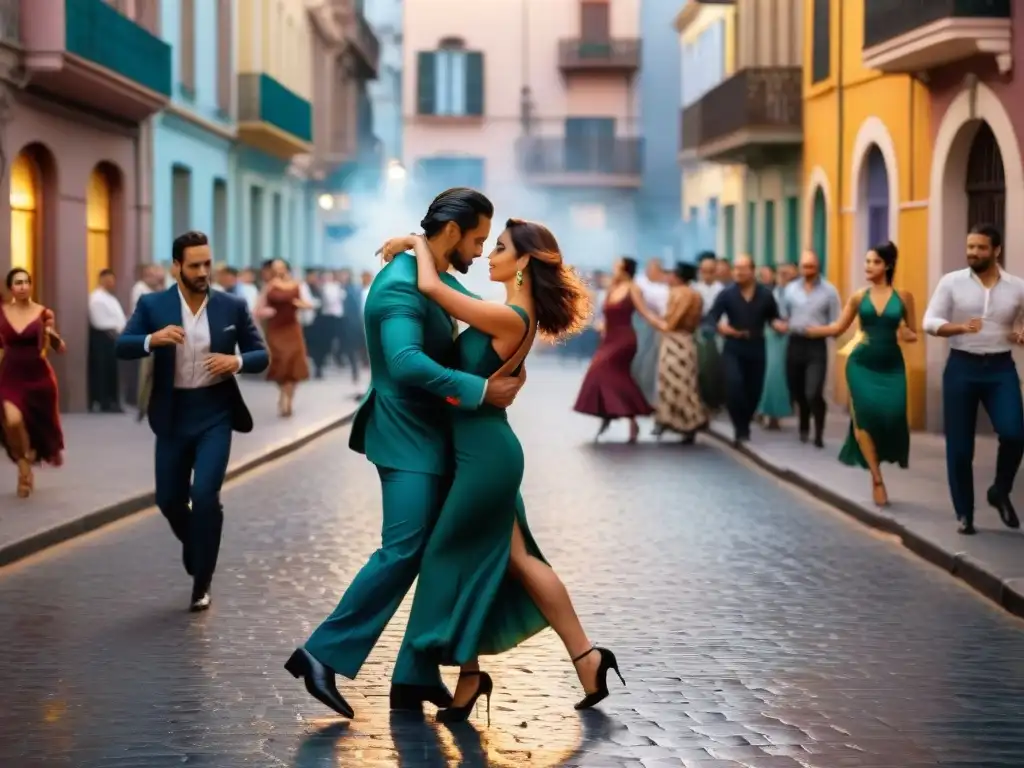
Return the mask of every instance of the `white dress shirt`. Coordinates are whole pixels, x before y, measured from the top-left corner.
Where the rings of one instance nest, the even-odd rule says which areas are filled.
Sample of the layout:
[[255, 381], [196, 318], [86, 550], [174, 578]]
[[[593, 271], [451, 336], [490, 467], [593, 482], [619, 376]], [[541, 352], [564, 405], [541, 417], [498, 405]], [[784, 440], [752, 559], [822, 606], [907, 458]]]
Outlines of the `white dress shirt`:
[[[174, 389], [197, 389], [212, 386], [226, 380], [228, 376], [214, 376], [207, 371], [204, 364], [211, 351], [211, 332], [207, 310], [209, 295], [203, 302], [198, 311], [194, 314], [179, 290], [183, 327], [185, 337], [183, 343], [175, 347]], [[236, 355], [237, 364], [236, 373], [241, 370], [243, 363], [241, 355]], [[151, 336], [147, 336], [144, 341], [144, 349], [149, 354]]]
[[103, 288], [97, 288], [90, 295], [88, 301], [88, 315], [90, 326], [98, 331], [111, 331], [119, 334], [128, 322], [123, 308], [117, 298]]
[[935, 336], [940, 327], [948, 323], [964, 323], [973, 318], [982, 318], [982, 327], [978, 333], [962, 334], [948, 338], [951, 348], [973, 354], [997, 354], [1011, 351], [1013, 346], [1009, 339], [1015, 323], [1024, 311], [1024, 281], [1000, 269], [999, 280], [989, 289], [985, 287], [973, 270], [967, 268], [944, 275], [940, 280], [926, 310], [923, 322], [924, 331]]
[[340, 282], [333, 280], [323, 282], [321, 286], [321, 311], [323, 315], [330, 317], [339, 318], [344, 315], [344, 307], [345, 291]]
[[659, 316], [664, 316], [667, 312], [670, 290], [668, 284], [653, 282], [645, 276], [641, 276], [635, 280], [647, 305]]
[[298, 317], [300, 324], [304, 327], [308, 327], [314, 322], [316, 315], [316, 309], [320, 306], [321, 300], [314, 297], [309, 284], [305, 282], [301, 282], [299, 288], [299, 296], [300, 300], [314, 306], [312, 309], [303, 309], [298, 312]]
[[716, 281], [709, 284], [702, 281], [696, 281], [690, 285], [700, 294], [702, 299], [702, 315], [707, 315], [714, 303], [719, 293], [724, 289], [724, 285], [720, 282]]
[[141, 296], [153, 292], [153, 290], [148, 284], [141, 280], [138, 280], [133, 286], [131, 290], [129, 303], [128, 314], [134, 313], [134, 311]]

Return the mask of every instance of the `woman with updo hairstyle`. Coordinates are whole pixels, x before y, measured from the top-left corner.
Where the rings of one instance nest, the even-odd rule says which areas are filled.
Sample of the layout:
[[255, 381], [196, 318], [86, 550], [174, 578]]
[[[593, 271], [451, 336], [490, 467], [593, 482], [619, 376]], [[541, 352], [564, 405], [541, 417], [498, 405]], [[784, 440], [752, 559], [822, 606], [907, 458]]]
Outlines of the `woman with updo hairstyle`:
[[67, 348], [55, 329], [55, 319], [52, 311], [32, 299], [32, 276], [24, 268], [13, 268], [6, 276], [5, 286], [11, 298], [0, 309], [0, 423], [0, 444], [18, 468], [17, 495], [22, 498], [30, 496], [34, 488], [33, 465], [41, 463], [61, 465], [64, 443], [58, 405], [58, 390], [55, 374], [46, 357], [48, 349], [62, 354]]
[[890, 241], [868, 250], [865, 260], [865, 269], [868, 285], [853, 294], [837, 321], [827, 326], [809, 328], [806, 335], [812, 338], [835, 337], [845, 333], [855, 320], [859, 320], [860, 332], [855, 338], [845, 368], [851, 421], [848, 435], [839, 455], [840, 462], [865, 468], [871, 473], [873, 501], [880, 507], [888, 506], [888, 497], [880, 467], [882, 463], [894, 463], [903, 468], [908, 468], [910, 440], [907, 407], [907, 385], [905, 363], [899, 341], [912, 343], [917, 341], [917, 318], [913, 296], [909, 292], [896, 290], [893, 285], [898, 258], [897, 246]]
[[[618, 664], [611, 651], [593, 646], [582, 627], [564, 584], [545, 560], [529, 528], [520, 491], [524, 470], [523, 450], [502, 409], [485, 403], [475, 410], [451, 409], [454, 473], [452, 484], [424, 553], [404, 642], [414, 651], [439, 664], [462, 667], [451, 707], [438, 711], [439, 722], [465, 721], [480, 695], [490, 697], [495, 682], [479, 668], [478, 657], [506, 652], [550, 625], [560, 637], [573, 661], [585, 695], [576, 708], [589, 708], [608, 695], [606, 676]], [[436, 260], [424, 236], [390, 239], [382, 249], [385, 259], [411, 257], [398, 252], [411, 249], [415, 252], [419, 290], [455, 319], [470, 326], [457, 338], [458, 369], [486, 378], [517, 375], [538, 332], [550, 338], [563, 338], [584, 328], [589, 315], [589, 292], [574, 270], [565, 264], [555, 236], [540, 223], [510, 218], [488, 258], [491, 281], [505, 286], [505, 303], [488, 302], [464, 291], [448, 273], [441, 253]]]
[[633, 324], [634, 313], [638, 313], [644, 320], [656, 328], [660, 326], [661, 318], [648, 307], [635, 280], [637, 261], [624, 256], [616, 262], [602, 310], [603, 315], [602, 338], [581, 385], [574, 408], [577, 413], [598, 417], [601, 421], [595, 441], [607, 430], [613, 420], [624, 418], [629, 420], [629, 443], [636, 443], [639, 436], [637, 417], [651, 415], [654, 411], [631, 373], [632, 364], [637, 352], [637, 337]]

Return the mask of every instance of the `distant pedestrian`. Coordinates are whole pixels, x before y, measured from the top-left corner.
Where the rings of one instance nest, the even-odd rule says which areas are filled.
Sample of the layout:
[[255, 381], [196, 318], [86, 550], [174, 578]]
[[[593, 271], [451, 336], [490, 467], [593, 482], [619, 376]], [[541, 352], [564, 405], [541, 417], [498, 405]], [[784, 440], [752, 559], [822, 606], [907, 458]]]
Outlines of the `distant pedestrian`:
[[119, 367], [115, 349], [116, 339], [125, 326], [126, 318], [123, 307], [115, 294], [116, 276], [112, 269], [103, 269], [99, 275], [99, 286], [89, 295], [88, 306], [89, 333], [87, 356], [87, 383], [89, 406], [106, 413], [122, 413]]
[[995, 478], [987, 493], [987, 502], [997, 510], [1004, 525], [1014, 529], [1021, 527], [1010, 498], [1024, 452], [1024, 412], [1020, 380], [1012, 355], [1012, 347], [1024, 344], [1024, 334], [1016, 322], [1024, 310], [1024, 281], [1002, 270], [1000, 265], [1003, 249], [1002, 233], [992, 225], [974, 226], [967, 238], [967, 268], [946, 274], [939, 282], [925, 314], [923, 326], [928, 334], [950, 340], [950, 350], [943, 376], [943, 405], [948, 483], [961, 534], [975, 534], [973, 461], [978, 406], [983, 406], [999, 439]]
[[[765, 330], [766, 362], [765, 380], [757, 409], [757, 413], [766, 429], [773, 430], [780, 430], [780, 419], [788, 417], [792, 414], [792, 405], [786, 378], [786, 360], [788, 341], [787, 336], [768, 326]], [[759, 282], [771, 290], [781, 313], [782, 293], [785, 285], [784, 277], [788, 271], [780, 267], [778, 271], [771, 265], [762, 265], [759, 269]]]
[[306, 346], [298, 316], [299, 311], [314, 309], [313, 305], [302, 298], [300, 284], [292, 277], [290, 267], [283, 259], [273, 261], [273, 274], [265, 284], [258, 302], [257, 315], [267, 318], [265, 337], [270, 353], [270, 363], [266, 379], [277, 384], [279, 389], [278, 415], [286, 418], [292, 415], [295, 392], [298, 384], [309, 379], [310, 375]]

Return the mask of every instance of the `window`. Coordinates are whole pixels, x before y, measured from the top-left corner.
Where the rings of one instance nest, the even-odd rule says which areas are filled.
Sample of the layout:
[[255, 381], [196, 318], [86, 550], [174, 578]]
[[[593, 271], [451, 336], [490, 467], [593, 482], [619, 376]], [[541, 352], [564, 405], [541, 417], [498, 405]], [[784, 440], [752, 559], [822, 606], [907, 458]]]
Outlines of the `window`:
[[482, 158], [474, 157], [434, 157], [419, 159], [416, 170], [417, 180], [425, 186], [435, 190], [463, 186], [481, 190], [484, 186], [484, 179], [485, 163]]
[[417, 110], [419, 115], [465, 116], [480, 116], [484, 114], [484, 87], [483, 56], [481, 52], [467, 51], [456, 48], [446, 48], [438, 51], [426, 51], [418, 53]]
[[580, 5], [580, 30], [582, 40], [586, 42], [607, 42], [610, 38], [610, 10], [608, 0], [584, 0]]
[[284, 255], [284, 231], [283, 218], [282, 197], [279, 192], [274, 192], [271, 199], [271, 218], [273, 253], [271, 257], [278, 259], [286, 259], [290, 257]]
[[226, 261], [228, 257], [227, 235], [228, 229], [228, 192], [226, 180], [216, 178], [213, 182], [212, 218], [213, 222], [212, 234], [213, 238], [213, 247], [214, 259], [218, 261]]
[[785, 202], [786, 210], [785, 215], [786, 219], [785, 238], [786, 262], [794, 264], [799, 262], [801, 236], [799, 226], [799, 210], [800, 202], [798, 197], [792, 196], [787, 198]]
[[222, 117], [228, 117], [231, 112], [232, 80], [233, 74], [232, 31], [232, 5], [231, 0], [217, 0], [217, 104], [218, 110]]
[[565, 119], [565, 170], [572, 172], [599, 171], [611, 172], [614, 167], [615, 153], [615, 119], [600, 117], [574, 117]]
[[[968, 157], [965, 189], [968, 206], [968, 225], [993, 224], [1005, 233], [1006, 205], [1006, 188], [1005, 171], [1001, 150], [992, 130], [987, 122], [982, 122], [972, 142]], [[1005, 262], [1002, 254], [999, 259], [1001, 265]]]
[[251, 186], [249, 192], [249, 252], [242, 257], [248, 257], [248, 263], [252, 265], [260, 265], [265, 258], [264, 239], [264, 210], [263, 189], [256, 186]]
[[723, 207], [724, 245], [724, 258], [731, 263], [735, 257], [735, 218], [736, 209], [735, 205], [730, 204]]
[[196, 56], [195, 43], [195, 0], [181, 0], [180, 13], [180, 30], [179, 51], [180, 55], [179, 68], [179, 78], [182, 94], [188, 98], [193, 98], [195, 94], [195, 60]]
[[754, 201], [749, 201], [747, 205], [747, 219], [745, 253], [757, 262], [757, 241], [756, 237], [757, 233], [757, 229], [756, 225], [757, 219], [757, 203]]
[[764, 202], [763, 254], [763, 263], [774, 267], [776, 263], [776, 256], [775, 241], [776, 239], [775, 202], [771, 200]]
[[831, 71], [831, 0], [814, 0], [813, 9], [812, 54], [812, 83], [818, 83], [828, 78]]
[[184, 166], [174, 165], [172, 169], [172, 189], [171, 212], [173, 232], [173, 236], [176, 237], [192, 229], [191, 202], [191, 192], [192, 178], [190, 169]]

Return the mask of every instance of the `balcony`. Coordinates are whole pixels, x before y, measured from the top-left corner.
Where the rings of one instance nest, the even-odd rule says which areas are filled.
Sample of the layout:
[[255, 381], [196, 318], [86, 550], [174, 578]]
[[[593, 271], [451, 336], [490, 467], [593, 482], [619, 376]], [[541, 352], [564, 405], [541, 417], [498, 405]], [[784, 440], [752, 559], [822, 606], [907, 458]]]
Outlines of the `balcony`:
[[349, 15], [347, 22], [344, 26], [346, 43], [354, 55], [353, 59], [357, 67], [357, 75], [362, 79], [368, 80], [377, 79], [380, 54], [380, 43], [372, 28], [361, 11], [357, 9]]
[[681, 158], [758, 166], [788, 162], [797, 158], [803, 139], [802, 69], [798, 67], [768, 67], [741, 70], [714, 88], [693, 104], [683, 109], [681, 117]]
[[171, 47], [102, 0], [26, 0], [21, 7], [21, 33], [25, 68], [30, 84], [68, 101], [121, 120], [137, 123], [162, 109], [171, 98]]
[[863, 64], [867, 67], [889, 73], [918, 73], [981, 54], [994, 55], [1001, 72], [1008, 72], [1011, 66], [1011, 0], [875, 0], [864, 4]]
[[584, 140], [570, 140], [564, 137], [541, 137], [525, 136], [517, 141], [517, 158], [520, 170], [528, 183], [540, 186], [569, 187], [611, 187], [636, 188], [640, 186], [642, 165], [643, 140], [639, 138], [592, 137]]
[[310, 153], [312, 149], [312, 108], [310, 102], [296, 94], [265, 73], [238, 74], [238, 136], [240, 141], [273, 156], [287, 160], [297, 155]]
[[640, 66], [641, 43], [639, 39], [633, 38], [610, 39], [601, 41], [590, 41], [577, 38], [575, 39], [564, 39], [559, 42], [559, 65], [563, 74], [609, 73], [620, 74], [630, 77], [636, 74]]

